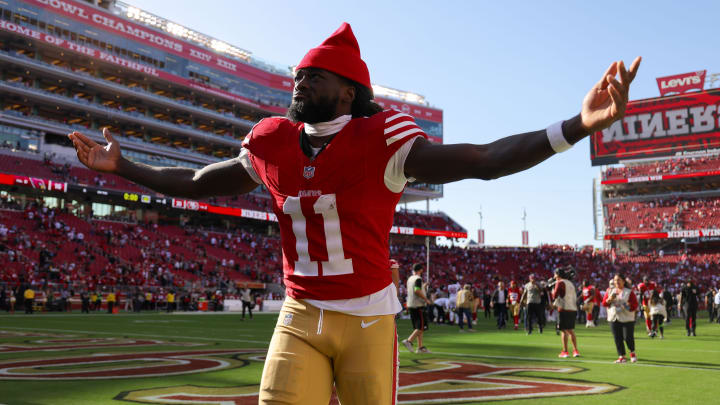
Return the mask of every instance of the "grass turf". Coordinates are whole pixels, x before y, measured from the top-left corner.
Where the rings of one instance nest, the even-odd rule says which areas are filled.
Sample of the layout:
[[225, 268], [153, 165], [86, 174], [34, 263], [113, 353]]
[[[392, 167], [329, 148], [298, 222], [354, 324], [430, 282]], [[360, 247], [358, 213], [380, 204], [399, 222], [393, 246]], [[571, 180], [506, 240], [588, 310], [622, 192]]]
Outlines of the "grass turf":
[[[135, 398], [131, 392], [165, 387], [192, 386], [189, 390], [205, 391], [208, 387], [217, 388], [216, 393], [256, 392], [262, 370], [261, 357], [270, 339], [278, 314], [259, 314], [252, 320], [241, 321], [239, 315], [213, 314], [193, 315], [153, 313], [112, 315], [100, 314], [83, 315], [73, 314], [0, 315], [0, 404], [14, 405], [27, 404], [127, 404]], [[636, 326], [636, 341], [639, 364], [613, 365], [616, 355], [609, 327], [604, 322], [596, 329], [586, 329], [579, 324], [577, 331], [582, 358], [558, 359], [559, 339], [551, 329], [528, 336], [521, 330], [496, 330], [493, 319], [480, 319], [476, 333], [461, 333], [453, 326], [432, 326], [425, 336], [425, 343], [434, 353], [421, 355], [409, 353], [400, 345], [401, 370], [412, 371], [422, 360], [426, 363], [442, 360], [474, 362], [505, 366], [576, 367], [574, 372], [521, 371], [513, 375], [528, 379], [605, 384], [620, 387], [612, 392], [598, 395], [540, 397], [527, 399], [502, 399], [505, 404], [564, 404], [702, 404], [715, 403], [719, 390], [715, 384], [720, 375], [720, 326], [701, 318], [697, 329], [698, 337], [685, 337], [684, 321], [677, 319], [667, 326], [664, 340], [647, 338], [641, 320]], [[165, 366], [191, 361], [187, 359], [166, 358], [156, 353], [221, 350], [227, 352], [198, 356], [222, 361], [224, 365], [213, 370], [186, 374], [106, 379], [49, 380], [46, 376], [38, 380], [11, 380], [1, 374], [8, 363], [30, 360], [73, 358], [93, 355], [92, 363], [54, 364], [43, 362], [19, 365], [12, 372], [21, 372], [29, 376], [59, 372], [102, 372], [116, 364], [138, 371], [145, 364]], [[480, 384], [466, 381], [447, 381], [434, 387], [439, 390], [473, 388], [493, 389], [497, 384]], [[144, 353], [145, 357], [119, 359], [105, 368], [102, 361], [113, 354]], [[398, 333], [401, 339], [410, 334], [410, 320], [398, 320]], [[103, 345], [68, 350], [69, 345]], [[245, 349], [256, 349], [251, 353], [237, 352]], [[146, 391], [155, 395], [161, 391]]]

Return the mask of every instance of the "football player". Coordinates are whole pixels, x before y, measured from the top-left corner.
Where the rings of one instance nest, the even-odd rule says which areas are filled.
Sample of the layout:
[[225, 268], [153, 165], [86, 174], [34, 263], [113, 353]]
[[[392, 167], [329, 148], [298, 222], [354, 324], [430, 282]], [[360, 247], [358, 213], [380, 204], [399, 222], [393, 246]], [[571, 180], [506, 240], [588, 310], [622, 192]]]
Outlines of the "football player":
[[643, 276], [643, 282], [638, 285], [637, 289], [641, 298], [641, 304], [645, 321], [646, 326], [646, 330], [649, 337], [652, 333], [652, 322], [650, 312], [650, 308], [649, 301], [654, 291], [659, 290], [656, 284], [648, 279], [648, 276]]
[[284, 279], [287, 295], [268, 350], [260, 388], [260, 404], [327, 404], [334, 384], [341, 404], [394, 404], [397, 390], [397, 343], [394, 315], [401, 310], [389, 267], [389, 234], [396, 206], [408, 181], [442, 184], [469, 178], [489, 180], [523, 171], [568, 148], [591, 133], [599, 131], [624, 115], [629, 87], [639, 68], [640, 57], [627, 70], [623, 62], [613, 62], [584, 98], [580, 114], [537, 131], [506, 137], [486, 145], [432, 144], [411, 116], [394, 110], [384, 110], [374, 102], [370, 76], [350, 27], [346, 22], [321, 45], [310, 50], [296, 67], [292, 103], [285, 117], [265, 118], [256, 124], [244, 140], [240, 156], [199, 169], [149, 166], [122, 158], [119, 143], [107, 129], [102, 132], [108, 144], [100, 145], [78, 132], [69, 133], [80, 161], [91, 169], [115, 174], [164, 194], [192, 199], [248, 193], [261, 184], [268, 189], [281, 232]]
[[514, 330], [518, 330], [520, 309], [520, 297], [522, 293], [522, 289], [518, 286], [515, 280], [511, 280], [510, 285], [508, 289], [508, 311], [512, 314], [514, 322]]

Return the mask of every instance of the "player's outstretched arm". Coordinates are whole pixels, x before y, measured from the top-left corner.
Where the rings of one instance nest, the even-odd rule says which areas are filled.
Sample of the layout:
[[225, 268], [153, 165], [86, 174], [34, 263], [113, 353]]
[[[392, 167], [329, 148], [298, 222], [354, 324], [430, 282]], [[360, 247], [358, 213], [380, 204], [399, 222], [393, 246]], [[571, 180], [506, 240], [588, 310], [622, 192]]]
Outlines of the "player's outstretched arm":
[[119, 143], [107, 128], [102, 131], [108, 145], [100, 145], [79, 132], [73, 132], [67, 136], [73, 141], [79, 161], [92, 170], [118, 175], [143, 186], [166, 195], [198, 199], [212, 196], [233, 195], [250, 192], [257, 186], [237, 158], [211, 164], [201, 169], [195, 169], [179, 167], [157, 167], [129, 161], [122, 157]]
[[[506, 137], [485, 145], [460, 144], [448, 145], [436, 145], [422, 139], [416, 141], [407, 157], [404, 168], [407, 176], [412, 177], [421, 182], [440, 184], [471, 178], [490, 180], [522, 171], [534, 166], [555, 154], [545, 129], [527, 133]], [[637, 57], [628, 71], [622, 62], [613, 62], [602, 77], [585, 96], [580, 114], [562, 123], [562, 135], [567, 143], [574, 144], [590, 134], [608, 127], [613, 122], [624, 115], [628, 100], [629, 87], [638, 70], [641, 58]]]

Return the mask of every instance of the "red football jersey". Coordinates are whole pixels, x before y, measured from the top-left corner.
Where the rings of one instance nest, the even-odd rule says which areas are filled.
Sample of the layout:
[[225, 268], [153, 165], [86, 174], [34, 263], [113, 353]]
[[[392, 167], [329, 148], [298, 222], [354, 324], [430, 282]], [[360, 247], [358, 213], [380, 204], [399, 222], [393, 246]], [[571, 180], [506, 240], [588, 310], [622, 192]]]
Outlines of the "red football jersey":
[[510, 287], [508, 290], [508, 299], [511, 305], [512, 304], [516, 304], [518, 301], [520, 297], [522, 291], [520, 288], [516, 287]]
[[385, 184], [384, 175], [388, 161], [401, 146], [418, 135], [426, 136], [410, 116], [393, 110], [387, 110], [369, 117], [352, 119], [326, 146], [313, 160], [301, 151], [300, 138], [304, 124], [278, 117], [263, 119], [252, 130], [243, 143], [254, 169], [271, 194], [281, 233], [284, 279], [288, 295], [297, 299], [331, 300], [356, 298], [374, 293], [386, 287], [392, 282], [389, 267], [389, 235], [396, 205], [402, 194], [390, 191]]
[[653, 291], [657, 290], [657, 285], [653, 282], [649, 282], [647, 283], [640, 283], [637, 287], [640, 293], [643, 306], [647, 304], [652, 296]]

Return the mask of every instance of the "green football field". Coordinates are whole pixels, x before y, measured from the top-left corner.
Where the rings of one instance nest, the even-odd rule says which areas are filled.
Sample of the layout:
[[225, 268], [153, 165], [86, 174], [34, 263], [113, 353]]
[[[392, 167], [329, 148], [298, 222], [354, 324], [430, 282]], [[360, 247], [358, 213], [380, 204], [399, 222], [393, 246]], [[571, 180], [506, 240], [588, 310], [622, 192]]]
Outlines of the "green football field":
[[[0, 315], [0, 404], [221, 404], [226, 405], [255, 404], [265, 350], [278, 314], [259, 314], [252, 320], [241, 321], [239, 315], [133, 314], [83, 314]], [[665, 340], [647, 338], [640, 322], [636, 329], [637, 352], [640, 361], [636, 364], [612, 364], [616, 357], [611, 335], [606, 322], [594, 329], [577, 328], [582, 358], [558, 359], [559, 339], [552, 330], [527, 336], [522, 330], [495, 330], [493, 320], [481, 320], [476, 333], [459, 333], [456, 327], [433, 325], [426, 335], [426, 343], [433, 354], [413, 354], [400, 347], [400, 386], [398, 398], [400, 404], [479, 403], [489, 401], [501, 401], [511, 404], [716, 404], [720, 390], [720, 324], [710, 324], [706, 318], [700, 320], [696, 337], [686, 337], [682, 320], [675, 320], [667, 327]], [[400, 338], [410, 334], [410, 320], [398, 320]]]

